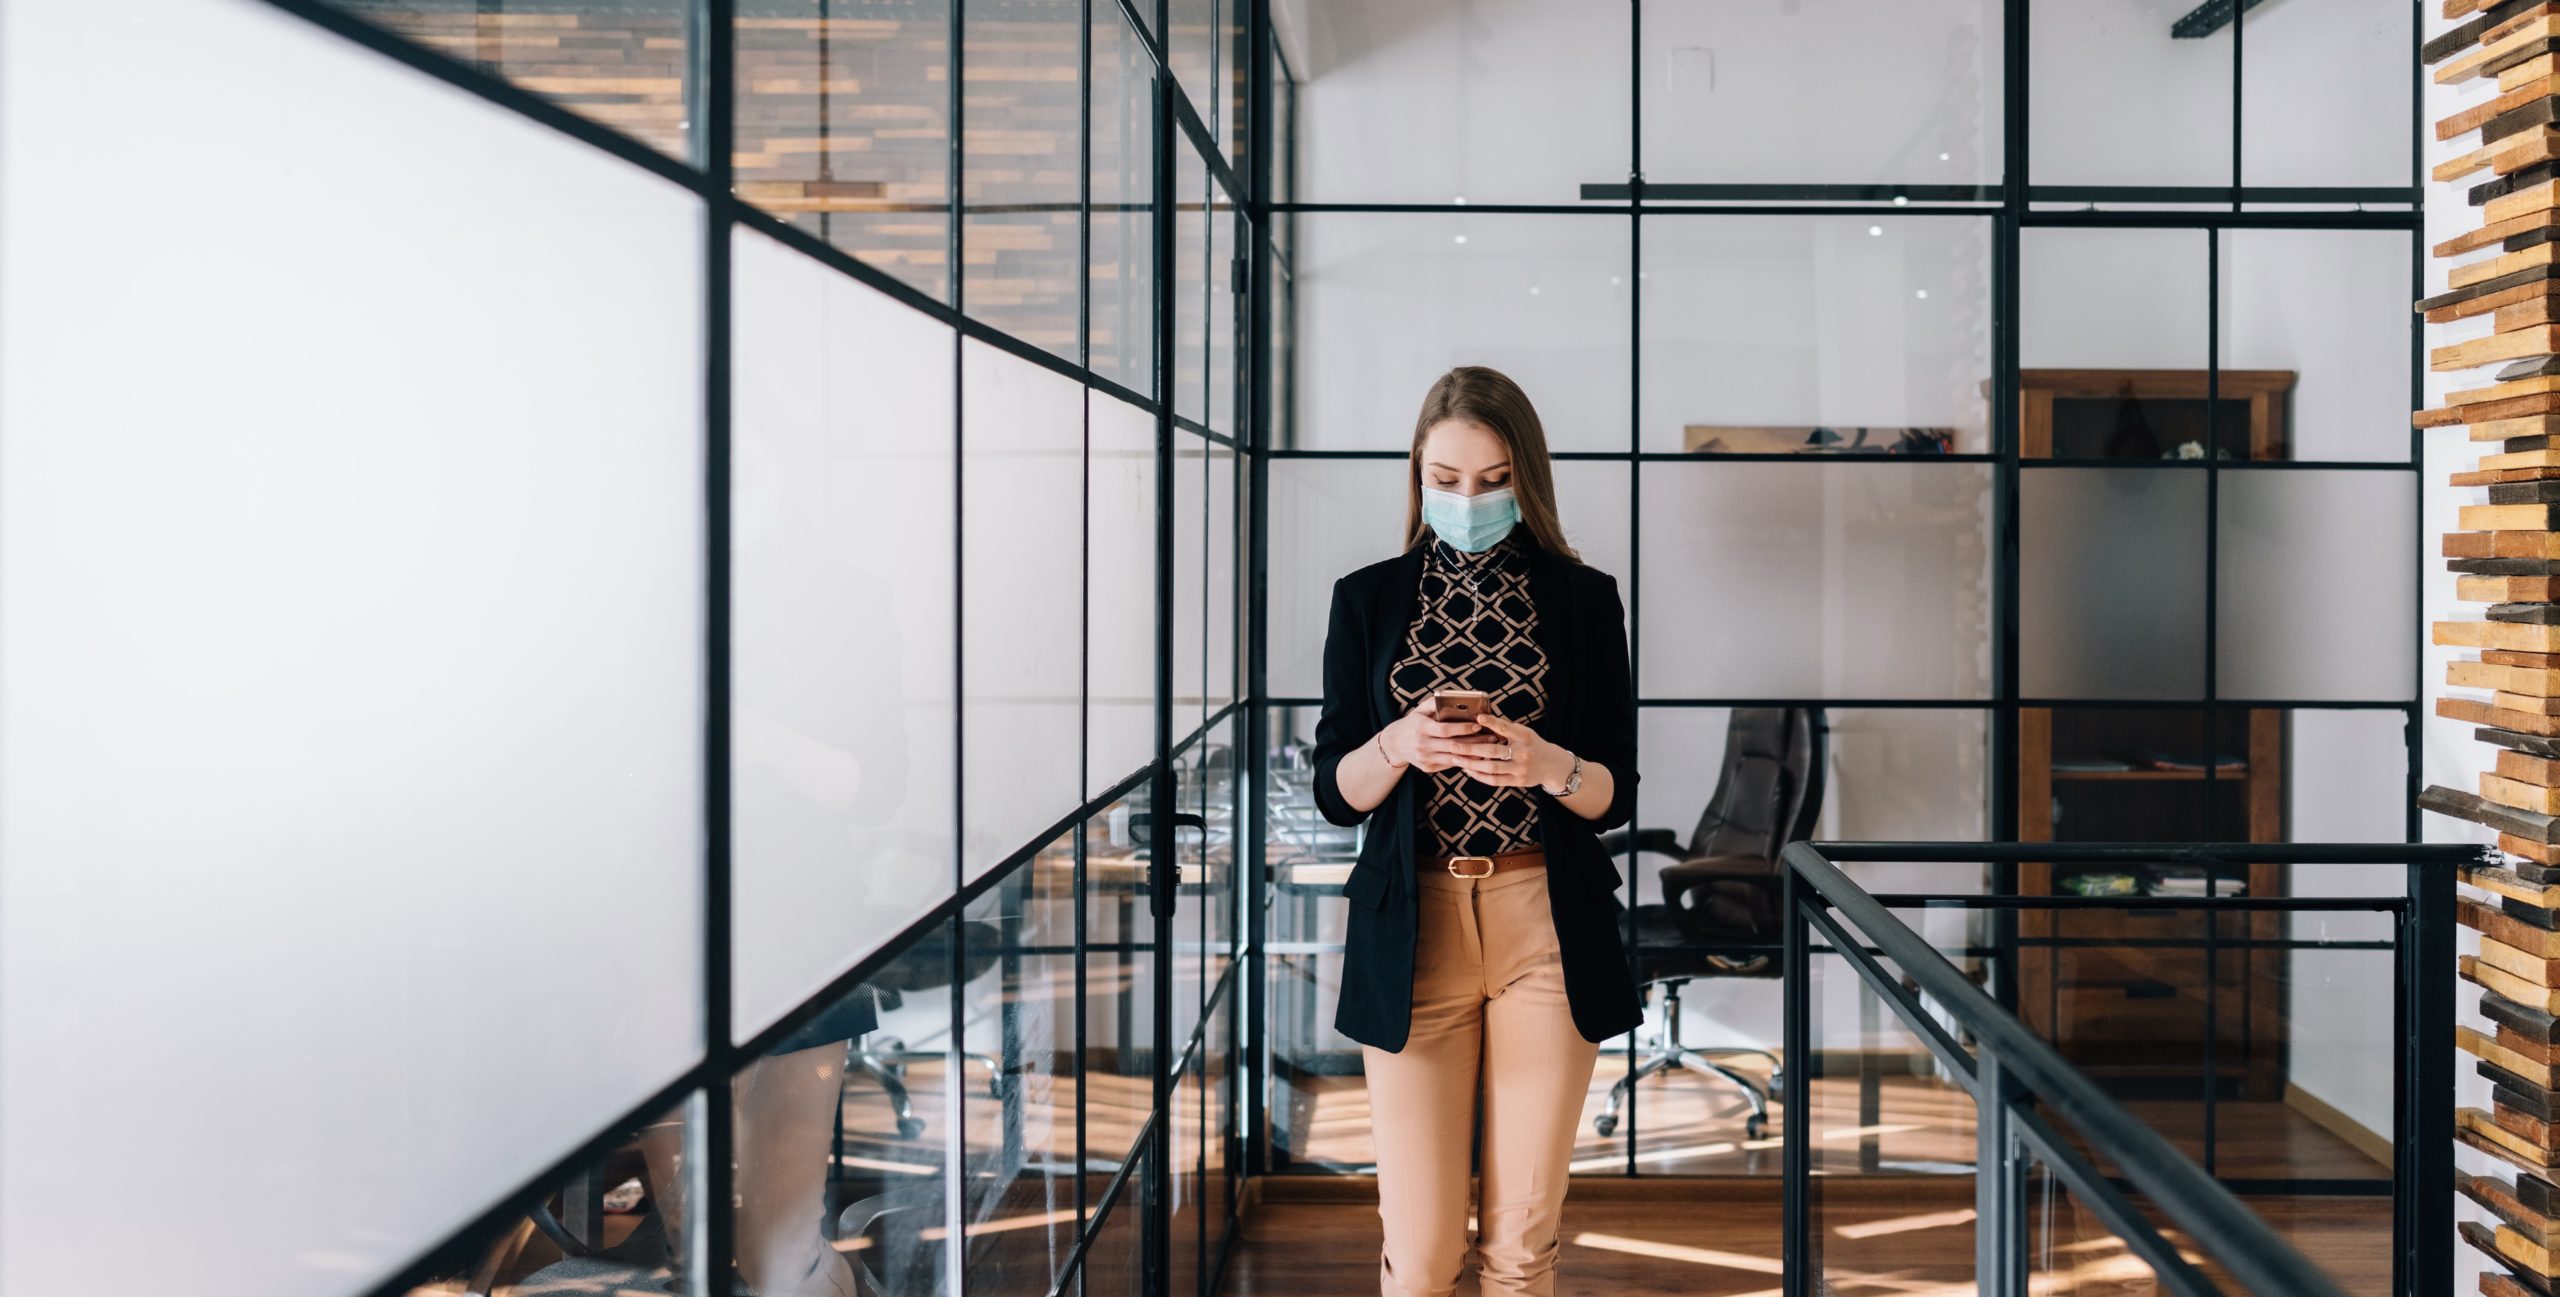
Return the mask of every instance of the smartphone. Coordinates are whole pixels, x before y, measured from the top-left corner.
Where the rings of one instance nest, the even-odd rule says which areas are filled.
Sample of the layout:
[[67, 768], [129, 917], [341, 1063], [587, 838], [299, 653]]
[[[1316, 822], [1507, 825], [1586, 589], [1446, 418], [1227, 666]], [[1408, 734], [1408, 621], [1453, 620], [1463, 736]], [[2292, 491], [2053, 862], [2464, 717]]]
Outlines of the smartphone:
[[1461, 690], [1437, 690], [1431, 696], [1435, 719], [1444, 722], [1478, 722], [1490, 709], [1490, 696], [1483, 691]]

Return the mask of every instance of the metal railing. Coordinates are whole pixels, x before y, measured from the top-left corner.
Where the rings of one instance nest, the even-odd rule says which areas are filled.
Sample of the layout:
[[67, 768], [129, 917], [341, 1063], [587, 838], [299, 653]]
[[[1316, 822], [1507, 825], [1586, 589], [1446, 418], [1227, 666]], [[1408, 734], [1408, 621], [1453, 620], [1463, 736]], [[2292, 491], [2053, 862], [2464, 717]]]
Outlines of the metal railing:
[[[2368, 911], [2393, 918], [2394, 1036], [2393, 1292], [2439, 1292], [2452, 1276], [2453, 886], [2456, 868], [2494, 862], [2494, 851], [2455, 844], [2106, 844], [1799, 841], [1784, 849], [1784, 1290], [1788, 1297], [1824, 1291], [1821, 1235], [1812, 1219], [1822, 1181], [1813, 1174], [1814, 954], [1836, 955], [1918, 1038], [1975, 1105], [1974, 1284], [1987, 1297], [2020, 1297], [2029, 1290], [2029, 1177], [2039, 1167], [2152, 1270], [2161, 1291], [2194, 1297], [2236, 1292], [2324, 1296], [2341, 1292], [2335, 1279], [2279, 1236], [2230, 1189], [2133, 1114], [1892, 911], [1892, 907], [1950, 906], [2013, 916], [2018, 910], [2171, 906], [2202, 911]], [[2407, 867], [2406, 894], [2368, 897], [2149, 896], [1873, 895], [1841, 871], [1841, 862], [2097, 865], [2394, 864]], [[2008, 916], [1985, 948], [1995, 977], [2014, 986], [2015, 922]], [[2165, 1236], [2155, 1217], [2185, 1236], [2186, 1250]]]

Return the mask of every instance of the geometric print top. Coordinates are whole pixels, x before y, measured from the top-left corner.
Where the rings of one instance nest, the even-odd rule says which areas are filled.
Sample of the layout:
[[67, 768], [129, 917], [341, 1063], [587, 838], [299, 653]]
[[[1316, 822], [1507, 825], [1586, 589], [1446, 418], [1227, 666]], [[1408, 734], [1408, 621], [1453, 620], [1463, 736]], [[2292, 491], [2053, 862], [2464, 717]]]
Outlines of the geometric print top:
[[[1537, 613], [1530, 597], [1526, 560], [1517, 527], [1499, 543], [1480, 554], [1466, 554], [1433, 537], [1419, 580], [1417, 604], [1403, 650], [1388, 679], [1399, 711], [1409, 710], [1438, 688], [1484, 691], [1497, 715], [1535, 727], [1543, 718], [1548, 660], [1535, 638]], [[1461, 768], [1425, 775], [1431, 781], [1421, 811], [1428, 855], [1488, 855], [1536, 846], [1536, 801], [1527, 788], [1489, 786], [1475, 781]]]

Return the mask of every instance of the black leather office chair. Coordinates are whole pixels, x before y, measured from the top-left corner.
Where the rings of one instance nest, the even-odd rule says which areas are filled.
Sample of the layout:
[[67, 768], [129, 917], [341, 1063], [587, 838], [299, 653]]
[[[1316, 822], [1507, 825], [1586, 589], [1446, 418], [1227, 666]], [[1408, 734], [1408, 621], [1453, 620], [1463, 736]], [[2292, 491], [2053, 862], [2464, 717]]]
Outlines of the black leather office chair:
[[1781, 848], [1811, 835], [1821, 812], [1827, 762], [1827, 716], [1821, 708], [1737, 708], [1731, 713], [1723, 762], [1715, 793], [1684, 846], [1667, 827], [1612, 833], [1603, 841], [1616, 854], [1629, 848], [1675, 860], [1660, 873], [1664, 902], [1636, 907], [1639, 976], [1648, 996], [1658, 989], [1664, 1000], [1656, 1039], [1637, 1068], [1614, 1085], [1604, 1111], [1593, 1119], [1597, 1134], [1612, 1135], [1634, 1083], [1664, 1070], [1682, 1069], [1719, 1079], [1740, 1091], [1751, 1108], [1745, 1135], [1756, 1138], [1765, 1132], [1769, 1093], [1743, 1073], [1715, 1061], [1713, 1056], [1757, 1055], [1771, 1060], [1770, 1088], [1780, 1084], [1776, 1056], [1756, 1047], [1689, 1047], [1680, 1040], [1680, 996], [1687, 983], [1700, 977], [1775, 977], [1782, 971], [1776, 955], [1746, 951], [1731, 955], [1657, 948], [1669, 946], [1774, 946], [1783, 941]]

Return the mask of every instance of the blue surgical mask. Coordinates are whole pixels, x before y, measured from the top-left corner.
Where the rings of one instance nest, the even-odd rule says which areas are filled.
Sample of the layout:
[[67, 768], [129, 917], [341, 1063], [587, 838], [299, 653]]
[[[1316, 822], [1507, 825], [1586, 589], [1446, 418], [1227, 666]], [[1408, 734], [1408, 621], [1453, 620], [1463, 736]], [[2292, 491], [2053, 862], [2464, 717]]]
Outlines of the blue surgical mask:
[[1479, 553], [1502, 541], [1520, 519], [1512, 489], [1506, 486], [1471, 496], [1427, 487], [1421, 488], [1423, 518], [1443, 542], [1465, 553]]

